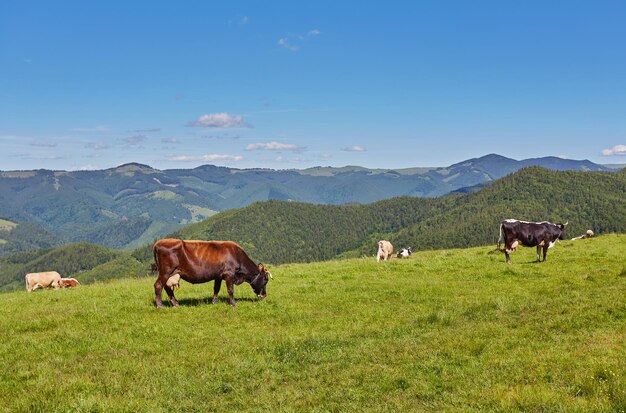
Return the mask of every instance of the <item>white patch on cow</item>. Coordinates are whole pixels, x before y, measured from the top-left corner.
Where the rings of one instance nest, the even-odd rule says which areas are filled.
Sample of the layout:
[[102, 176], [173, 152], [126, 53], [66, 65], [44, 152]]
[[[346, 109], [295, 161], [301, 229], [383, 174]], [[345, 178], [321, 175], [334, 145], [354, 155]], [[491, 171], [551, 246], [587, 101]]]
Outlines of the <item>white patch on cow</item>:
[[551, 248], [555, 245], [556, 241], [557, 240], [550, 242], [549, 241], [548, 248]]
[[519, 242], [520, 241], [516, 240], [511, 244], [511, 250], [515, 250], [519, 244]]
[[505, 219], [504, 222], [511, 223], [516, 223], [516, 222], [528, 224], [548, 224], [552, 225], [557, 226], [557, 225], [548, 221], [534, 222], [525, 221], [521, 220], [513, 219]]

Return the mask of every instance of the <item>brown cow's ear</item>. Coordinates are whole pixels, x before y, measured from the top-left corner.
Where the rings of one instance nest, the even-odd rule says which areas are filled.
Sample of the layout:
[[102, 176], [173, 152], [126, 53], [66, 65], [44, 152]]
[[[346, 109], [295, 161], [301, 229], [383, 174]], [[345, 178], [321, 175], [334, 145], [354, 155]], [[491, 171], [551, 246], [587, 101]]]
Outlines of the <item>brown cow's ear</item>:
[[263, 272], [266, 271], [264, 265], [261, 263], [259, 263], [258, 266], [259, 271]]

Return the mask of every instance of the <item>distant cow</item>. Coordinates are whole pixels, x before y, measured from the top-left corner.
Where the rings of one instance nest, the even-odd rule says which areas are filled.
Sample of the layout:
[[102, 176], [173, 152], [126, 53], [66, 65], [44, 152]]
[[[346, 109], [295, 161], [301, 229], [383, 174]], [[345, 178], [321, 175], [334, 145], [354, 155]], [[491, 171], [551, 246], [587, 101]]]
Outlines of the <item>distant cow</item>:
[[377, 260], [378, 263], [381, 259], [385, 260], [390, 259], [393, 253], [393, 248], [392, 244], [388, 241], [384, 240], [382, 240], [378, 242]]
[[412, 252], [411, 247], [407, 247], [409, 248], [405, 248], [399, 251], [397, 255], [397, 258], [407, 258], [412, 255]]
[[266, 297], [266, 285], [272, 274], [261, 264], [255, 264], [240, 246], [233, 242], [227, 241], [188, 241], [177, 239], [162, 239], [155, 242], [153, 249], [155, 262], [157, 266], [159, 274], [154, 286], [157, 307], [162, 307], [162, 289], [164, 288], [172, 305], [178, 306], [173, 290], [178, 287], [180, 278], [192, 284], [208, 282], [214, 280], [214, 293], [212, 302], [217, 303], [222, 280], [226, 281], [229, 298], [228, 303], [233, 306], [237, 305], [234, 298], [234, 285], [238, 285], [244, 282], [248, 282], [260, 300]]
[[506, 263], [511, 264], [509, 253], [515, 250], [519, 244], [530, 247], [537, 246], [537, 262], [540, 262], [540, 246], [543, 250], [543, 262], [546, 261], [547, 250], [555, 245], [557, 240], [563, 240], [564, 232], [566, 224], [555, 224], [548, 222], [540, 222], [534, 223], [512, 219], [503, 220], [500, 226], [500, 237], [498, 241], [497, 249], [500, 250], [500, 244], [504, 241], [505, 249]]
[[55, 271], [49, 271], [47, 272], [29, 273], [25, 275], [26, 291], [31, 292], [38, 289], [51, 287], [56, 289], [60, 288], [61, 277], [59, 273]]
[[59, 283], [59, 287], [62, 288], [68, 288], [75, 287], [80, 285], [80, 282], [74, 278], [61, 278], [61, 280]]
[[585, 234], [582, 235], [571, 239], [572, 241], [575, 240], [591, 238], [595, 235], [594, 234], [592, 230], [587, 230]]

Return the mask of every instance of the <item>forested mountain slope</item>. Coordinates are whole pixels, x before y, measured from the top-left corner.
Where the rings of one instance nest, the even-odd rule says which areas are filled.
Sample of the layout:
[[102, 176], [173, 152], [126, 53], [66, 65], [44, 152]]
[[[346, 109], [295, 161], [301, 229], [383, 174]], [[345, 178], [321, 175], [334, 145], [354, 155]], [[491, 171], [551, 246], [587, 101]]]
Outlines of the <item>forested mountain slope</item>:
[[325, 260], [338, 256], [374, 255], [377, 242], [381, 238], [389, 239], [398, 248], [410, 246], [415, 250], [473, 246], [491, 244], [497, 241], [500, 221], [509, 218], [543, 221], [568, 222], [567, 235], [579, 235], [592, 228], [597, 233], [626, 232], [626, 170], [616, 173], [594, 172], [560, 172], [531, 167], [508, 176], [477, 192], [464, 195], [456, 194], [435, 199], [397, 198], [365, 205], [329, 206], [277, 201], [254, 204], [246, 208], [228, 211], [178, 231], [173, 236], [186, 239], [227, 239], [236, 240], [258, 259], [275, 263]]

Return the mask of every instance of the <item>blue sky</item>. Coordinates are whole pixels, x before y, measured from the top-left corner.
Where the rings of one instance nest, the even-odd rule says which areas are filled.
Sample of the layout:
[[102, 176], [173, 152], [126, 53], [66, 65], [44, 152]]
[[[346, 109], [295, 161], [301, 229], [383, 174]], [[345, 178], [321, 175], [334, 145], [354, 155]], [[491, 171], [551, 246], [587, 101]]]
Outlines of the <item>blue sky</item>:
[[0, 169], [102, 169], [128, 162], [144, 163], [160, 169], [191, 168], [206, 163], [233, 167], [302, 168], [319, 165], [394, 168], [418, 166], [444, 166], [472, 157], [495, 153], [518, 159], [552, 155], [604, 163], [625, 163], [626, 147], [626, 1], [556, 1], [288, 2], [82, 2], [0, 2]]

